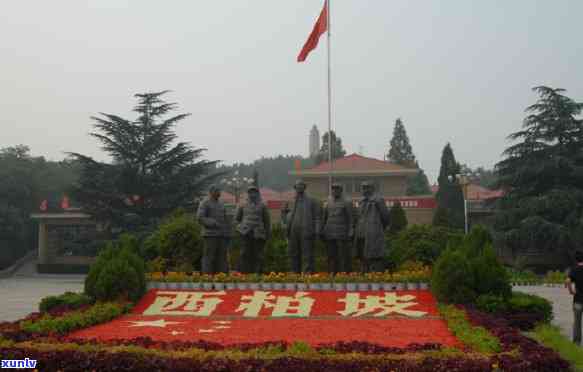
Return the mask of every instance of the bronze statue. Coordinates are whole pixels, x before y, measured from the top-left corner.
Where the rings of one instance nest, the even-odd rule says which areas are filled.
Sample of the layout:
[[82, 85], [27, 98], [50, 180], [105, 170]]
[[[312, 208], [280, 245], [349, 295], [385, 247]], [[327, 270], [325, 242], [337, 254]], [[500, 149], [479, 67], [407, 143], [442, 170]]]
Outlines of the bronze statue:
[[379, 272], [384, 271], [384, 255], [385, 243], [384, 232], [389, 223], [389, 212], [386, 206], [383, 198], [374, 195], [374, 187], [372, 183], [368, 182], [361, 183], [363, 199], [359, 202], [357, 231], [355, 241], [357, 256], [361, 261], [362, 269], [363, 272]]
[[328, 271], [334, 274], [338, 272], [352, 272], [352, 249], [350, 242], [354, 235], [353, 226], [353, 212], [352, 203], [344, 199], [342, 185], [335, 183], [331, 185], [332, 195], [329, 199], [324, 209], [323, 220], [322, 238], [326, 242], [328, 261]]
[[243, 273], [262, 273], [263, 255], [265, 243], [269, 239], [271, 231], [270, 217], [269, 212], [266, 206], [260, 199], [260, 194], [258, 189], [255, 185], [248, 187], [248, 200], [245, 205], [238, 207], [236, 214], [235, 219], [238, 224], [236, 228], [242, 238], [242, 246], [239, 271]]
[[220, 272], [228, 273], [227, 246], [231, 234], [229, 222], [224, 204], [219, 199], [221, 193], [220, 188], [216, 185], [212, 185], [209, 190], [209, 195], [200, 204], [197, 214], [197, 218], [203, 229], [204, 246], [202, 260], [202, 272], [206, 274], [212, 274]]
[[320, 232], [320, 206], [318, 201], [310, 197], [305, 193], [306, 185], [303, 181], [297, 180], [294, 186], [296, 193], [293, 209], [286, 216], [285, 220], [288, 242], [288, 248], [291, 261], [292, 271], [298, 273], [302, 272], [311, 273], [315, 271], [315, 264], [314, 243], [317, 236]]

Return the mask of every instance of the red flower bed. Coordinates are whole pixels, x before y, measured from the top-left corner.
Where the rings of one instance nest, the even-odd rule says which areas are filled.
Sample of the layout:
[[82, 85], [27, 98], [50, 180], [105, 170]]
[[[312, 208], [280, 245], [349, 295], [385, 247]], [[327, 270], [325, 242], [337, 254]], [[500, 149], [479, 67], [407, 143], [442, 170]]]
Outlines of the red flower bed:
[[[148, 336], [155, 340], [175, 341], [203, 340], [228, 345], [249, 342], [259, 343], [281, 341], [287, 342], [302, 341], [313, 345], [334, 343], [338, 341], [364, 341], [385, 346], [405, 347], [412, 343], [438, 343], [444, 345], [454, 346], [458, 344], [455, 338], [441, 319], [412, 320], [408, 319], [298, 319], [269, 319], [235, 320], [222, 324], [210, 319], [194, 319], [186, 317], [167, 317], [162, 320], [179, 323], [158, 327], [131, 327], [132, 321], [142, 321], [150, 318], [132, 315], [108, 323], [72, 333], [70, 338], [79, 338], [104, 340], [113, 339], [130, 339], [142, 336]], [[151, 320], [161, 320], [158, 316]]]
[[[119, 318], [111, 322], [75, 332], [68, 336], [72, 339], [127, 340], [147, 336], [156, 341], [190, 341], [199, 340], [226, 345], [278, 342], [291, 343], [299, 340], [313, 345], [332, 344], [339, 342], [365, 342], [386, 347], [404, 348], [411, 344], [438, 344], [450, 346], [460, 345], [449, 331], [444, 321], [438, 318], [438, 312], [434, 298], [429, 291], [401, 291], [397, 294], [381, 292], [344, 292], [326, 291], [304, 292], [273, 291], [268, 293], [257, 291], [202, 292], [152, 290], [143, 298], [130, 315]], [[265, 296], [266, 300], [253, 302], [258, 296]], [[196, 298], [187, 296], [197, 293]]]

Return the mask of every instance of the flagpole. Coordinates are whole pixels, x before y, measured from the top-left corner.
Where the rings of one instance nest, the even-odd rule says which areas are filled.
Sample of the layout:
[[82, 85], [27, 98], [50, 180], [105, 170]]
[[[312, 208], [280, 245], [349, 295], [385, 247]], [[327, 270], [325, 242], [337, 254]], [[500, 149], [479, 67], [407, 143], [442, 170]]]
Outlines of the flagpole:
[[328, 155], [330, 167], [329, 168], [329, 196], [331, 196], [332, 186], [333, 160], [332, 155], [332, 122], [331, 99], [331, 42], [330, 38], [331, 34], [330, 30], [331, 28], [331, 17], [330, 6], [331, 0], [326, 0], [327, 12], [327, 94], [328, 116], [328, 132], [329, 136], [328, 141]]

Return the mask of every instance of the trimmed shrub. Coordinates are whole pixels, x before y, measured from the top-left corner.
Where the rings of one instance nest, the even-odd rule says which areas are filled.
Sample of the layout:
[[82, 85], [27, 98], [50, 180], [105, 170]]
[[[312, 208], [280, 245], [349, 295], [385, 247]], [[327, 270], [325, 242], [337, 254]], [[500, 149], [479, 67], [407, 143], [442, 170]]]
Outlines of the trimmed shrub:
[[93, 302], [91, 297], [83, 293], [65, 292], [66, 293], [56, 296], [48, 296], [43, 298], [39, 304], [39, 311], [43, 313], [51, 312], [53, 310], [60, 308], [64, 308], [70, 310], [77, 309], [85, 305], [91, 304]]
[[412, 225], [403, 230], [395, 236], [387, 233], [386, 248], [387, 266], [393, 269], [399, 268], [402, 263], [406, 261], [420, 261], [427, 265], [432, 265], [437, 259], [447, 246], [449, 241], [456, 238], [459, 234], [447, 228], [428, 225]]
[[450, 303], [467, 303], [471, 302], [476, 298], [477, 294], [474, 288], [472, 267], [465, 252], [461, 250], [449, 247], [438, 259], [433, 268], [431, 284], [433, 293], [439, 301]]
[[523, 312], [528, 313], [535, 313], [540, 314], [541, 320], [548, 323], [553, 319], [553, 315], [552, 304], [546, 299], [539, 296], [517, 292], [513, 292], [511, 297], [508, 302], [508, 310], [515, 313]]
[[491, 245], [491, 240], [483, 228], [474, 228], [470, 234], [466, 236], [461, 244], [450, 244], [447, 250], [440, 256], [435, 265], [432, 275], [432, 285], [433, 291], [439, 301], [451, 303], [467, 303], [474, 302], [479, 295], [489, 294], [506, 299], [510, 297], [511, 289], [508, 273], [497, 259]]
[[404, 210], [399, 202], [395, 202], [391, 208], [389, 212], [390, 218], [390, 223], [389, 234], [393, 235], [397, 234], [406, 228], [408, 224], [408, 221]]
[[152, 259], [155, 251], [160, 256], [177, 264], [186, 261], [190, 262], [196, 271], [200, 271], [203, 245], [203, 240], [201, 234], [201, 228], [192, 215], [183, 213], [173, 216], [161, 223], [158, 228], [147, 240], [144, 245], [144, 251], [148, 255], [148, 259]]
[[475, 247], [469, 247], [467, 253], [470, 262], [470, 266], [473, 276], [473, 282], [475, 291], [478, 295], [483, 294], [491, 294], [500, 296], [504, 298], [509, 298], [511, 294], [511, 289], [510, 278], [507, 272], [503, 266], [498, 260], [490, 243], [485, 243], [486, 245], [480, 251]]
[[539, 296], [526, 294], [519, 292], [512, 292], [511, 297], [506, 299], [500, 296], [485, 294], [478, 297], [476, 301], [476, 307], [482, 311], [494, 314], [498, 317], [503, 318], [508, 322], [510, 326], [518, 328], [522, 330], [530, 330], [540, 323], [548, 323], [553, 319], [552, 305], [549, 301]]
[[271, 272], [286, 272], [290, 271], [289, 267], [287, 243], [284, 230], [281, 224], [273, 225], [270, 239], [266, 243], [264, 252], [264, 272], [268, 273]]
[[137, 272], [127, 261], [120, 258], [115, 258], [106, 263], [100, 273], [95, 286], [95, 298], [99, 300], [116, 300], [120, 298], [136, 301], [143, 295], [143, 291], [138, 290], [140, 285]]
[[117, 242], [112, 242], [108, 246], [98, 257], [96, 261], [91, 267], [85, 281], [85, 293], [95, 299], [100, 300], [114, 300], [118, 298], [126, 298], [136, 301], [145, 293], [146, 282], [145, 273], [145, 266], [143, 260], [134, 252], [139, 246], [132, 238], [126, 237]]

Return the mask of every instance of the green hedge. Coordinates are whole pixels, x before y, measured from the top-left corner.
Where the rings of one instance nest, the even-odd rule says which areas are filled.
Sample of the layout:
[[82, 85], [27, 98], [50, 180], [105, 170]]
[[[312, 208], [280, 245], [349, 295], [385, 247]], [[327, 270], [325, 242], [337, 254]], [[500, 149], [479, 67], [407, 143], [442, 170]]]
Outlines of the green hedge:
[[546, 323], [550, 322], [553, 318], [553, 311], [551, 302], [546, 299], [539, 296], [517, 292], [512, 292], [511, 297], [505, 298], [491, 294], [484, 294], [478, 297], [476, 301], [477, 308], [483, 311], [493, 313], [522, 314], [527, 314]]
[[489, 235], [485, 229], [479, 226], [474, 228], [460, 243], [450, 243], [445, 251], [435, 263], [432, 275], [432, 291], [439, 301], [450, 303], [473, 303], [478, 296], [485, 294], [499, 296], [505, 299], [509, 298], [511, 294], [511, 287], [508, 273], [498, 260], [492, 247]]
[[82, 307], [80, 306], [91, 304], [93, 301], [91, 297], [83, 293], [65, 292], [66, 293], [56, 296], [48, 296], [43, 298], [39, 304], [39, 311], [44, 313], [49, 312], [54, 309], [60, 307], [65, 307], [69, 309], [76, 309]]
[[80, 329], [107, 322], [121, 315], [129, 310], [128, 305], [117, 303], [97, 303], [88, 309], [83, 311], [77, 311], [66, 314], [62, 316], [55, 317], [47, 315], [37, 320], [25, 320], [20, 323], [21, 330], [26, 332], [44, 335], [54, 334], [63, 335], [75, 330]]
[[135, 252], [139, 247], [136, 240], [130, 236], [125, 236], [116, 242], [110, 242], [107, 248], [101, 252], [96, 261], [91, 267], [90, 271], [85, 280], [85, 293], [97, 300], [107, 301], [121, 299], [119, 298], [135, 301], [139, 300], [145, 292], [146, 285], [145, 270], [145, 266], [143, 261]]

